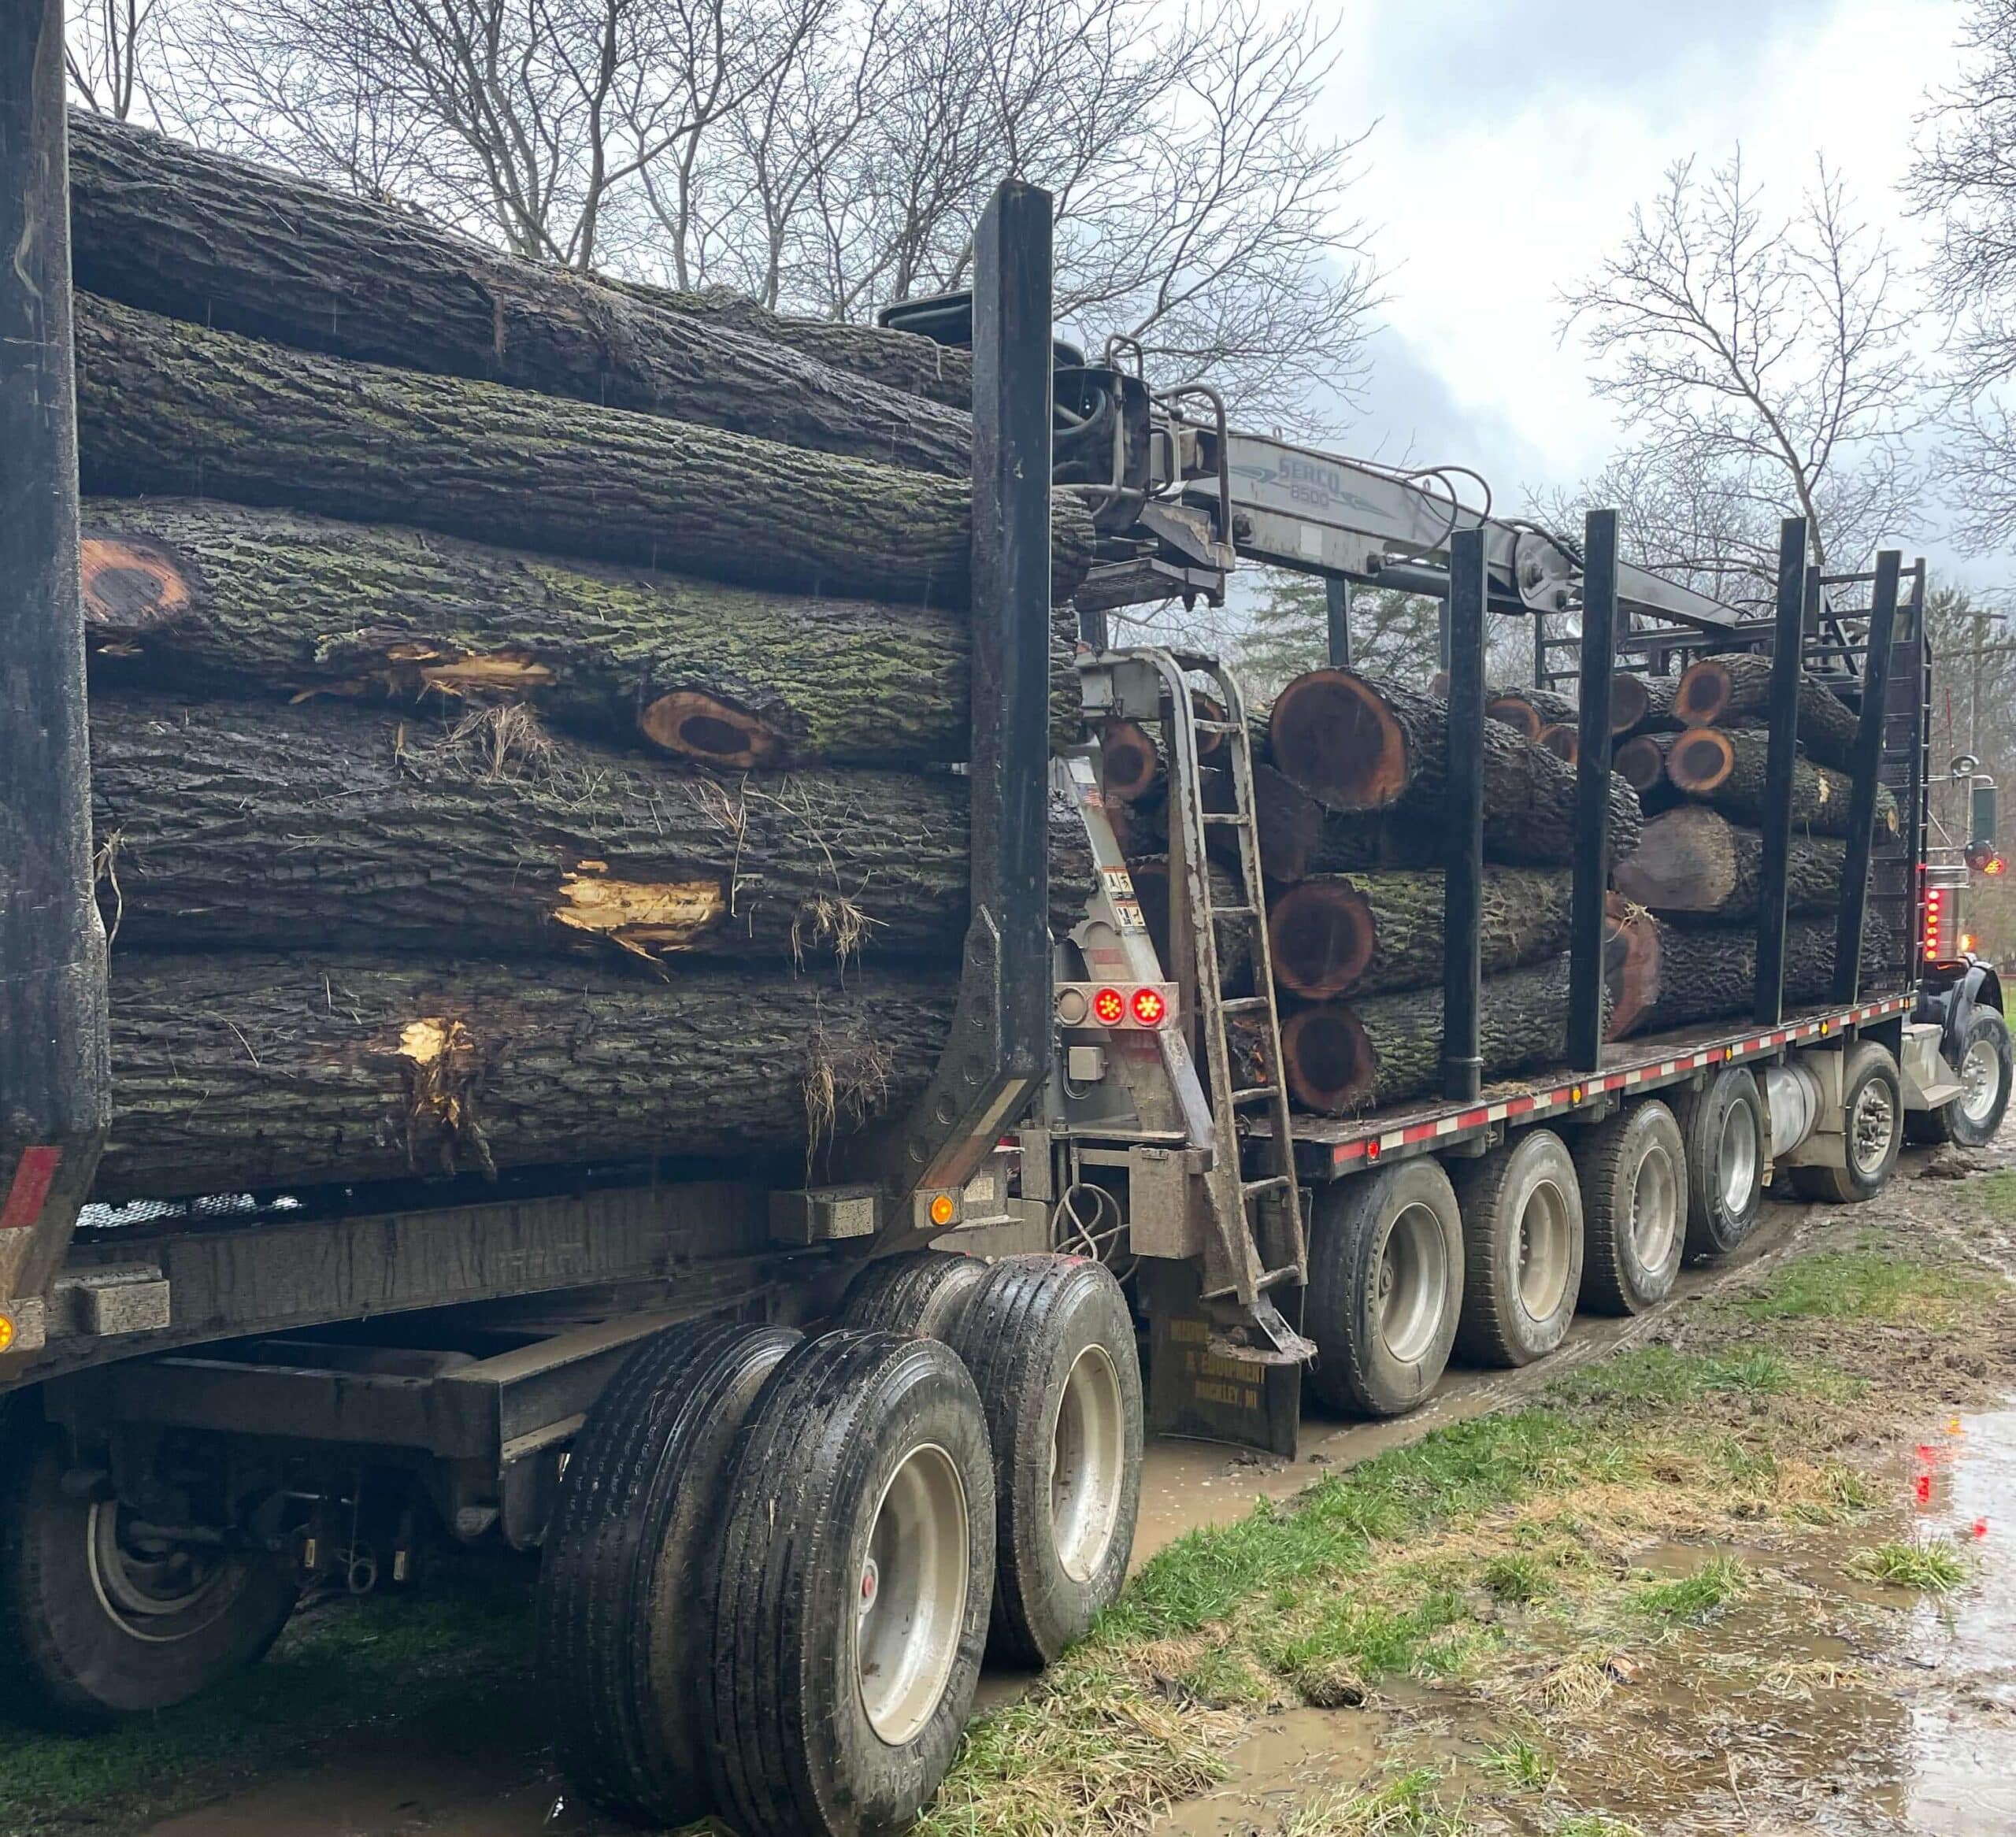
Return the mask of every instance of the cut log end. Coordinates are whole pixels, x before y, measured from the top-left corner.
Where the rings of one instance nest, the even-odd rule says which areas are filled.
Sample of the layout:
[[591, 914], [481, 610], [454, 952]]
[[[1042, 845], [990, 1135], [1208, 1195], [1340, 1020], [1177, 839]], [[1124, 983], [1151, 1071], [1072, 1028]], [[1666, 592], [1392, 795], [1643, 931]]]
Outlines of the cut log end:
[[1637, 850], [1614, 868], [1616, 889], [1631, 901], [1661, 912], [1714, 913], [1721, 911], [1736, 889], [1740, 870], [1734, 835], [1728, 820], [1715, 811], [1700, 806], [1686, 804], [1649, 822]]
[[1640, 735], [1620, 743], [1614, 751], [1612, 769], [1641, 796], [1658, 787], [1666, 776], [1666, 754], [1651, 735]]
[[1358, 981], [1372, 958], [1377, 941], [1376, 920], [1369, 902], [1355, 887], [1338, 880], [1305, 881], [1288, 889], [1274, 902], [1269, 918], [1269, 939], [1276, 980], [1291, 991], [1315, 1001], [1343, 994]]
[[1158, 747], [1144, 729], [1133, 720], [1116, 718], [1104, 723], [1100, 735], [1103, 791], [1107, 797], [1130, 803], [1147, 794], [1159, 782], [1162, 763]]
[[648, 741], [666, 751], [721, 767], [743, 769], [780, 762], [786, 745], [784, 735], [749, 712], [699, 691], [676, 691], [663, 695], [646, 706], [639, 717], [640, 729]]
[[1688, 727], [1707, 727], [1714, 724], [1729, 706], [1732, 690], [1731, 674], [1721, 659], [1709, 657], [1699, 660], [1684, 672], [1675, 691], [1674, 713]]
[[1683, 791], [1704, 793], [1714, 790], [1728, 778], [1736, 763], [1736, 750], [1727, 736], [1718, 730], [1703, 728], [1686, 733], [1676, 740], [1666, 755], [1666, 769], [1670, 782]]
[[[1202, 690], [1191, 689], [1192, 709], [1197, 720], [1221, 724], [1227, 720], [1227, 711], [1222, 704]], [[1223, 733], [1200, 731], [1196, 735], [1196, 754], [1200, 761], [1214, 758], [1225, 750], [1226, 737]]]
[[80, 574], [85, 618], [94, 636], [115, 639], [141, 635], [154, 628], [172, 624], [188, 609], [195, 596], [183, 561], [165, 545], [131, 537], [87, 530], [80, 543]]
[[1486, 717], [1514, 728], [1530, 740], [1542, 743], [1546, 724], [1540, 710], [1529, 699], [1517, 694], [1506, 694], [1493, 697], [1486, 702]]
[[1275, 763], [1288, 777], [1332, 809], [1377, 809], [1393, 804], [1407, 787], [1410, 775], [1407, 738], [1400, 724], [1374, 687], [1348, 672], [1325, 669], [1299, 676], [1284, 688], [1273, 707], [1269, 735]]
[[1613, 676], [1610, 701], [1611, 730], [1614, 735], [1627, 732], [1645, 719], [1650, 709], [1651, 694], [1644, 680], [1629, 672], [1619, 672]]
[[1344, 1116], [1362, 1109], [1372, 1099], [1377, 1068], [1375, 1054], [1362, 1023], [1347, 1008], [1332, 1004], [1302, 1009], [1289, 1020], [1282, 1031], [1282, 1049], [1292, 1095], [1305, 1108], [1322, 1114]]
[[1536, 737], [1539, 745], [1570, 765], [1577, 764], [1579, 756], [1579, 733], [1576, 728], [1565, 723], [1554, 723], [1544, 727]]
[[1659, 996], [1659, 944], [1658, 925], [1648, 910], [1613, 893], [1606, 897], [1605, 974], [1611, 1002], [1604, 1037], [1611, 1042], [1627, 1037], [1642, 1025]]

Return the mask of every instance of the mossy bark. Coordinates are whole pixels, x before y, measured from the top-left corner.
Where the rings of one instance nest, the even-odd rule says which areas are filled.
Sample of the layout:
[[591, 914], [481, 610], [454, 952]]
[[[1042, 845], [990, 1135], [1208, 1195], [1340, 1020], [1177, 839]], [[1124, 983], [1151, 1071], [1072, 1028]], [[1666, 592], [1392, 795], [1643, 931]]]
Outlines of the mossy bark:
[[485, 380], [610, 407], [667, 416], [797, 446], [964, 479], [970, 472], [970, 417], [818, 359], [724, 313], [679, 309], [684, 296], [613, 287], [570, 269], [513, 258], [387, 204], [339, 193], [81, 110], [71, 117], [70, 162], [74, 276], [80, 287], [154, 312], [300, 348], [443, 375]]
[[[394, 522], [549, 553], [658, 568], [774, 589], [965, 606], [969, 596], [971, 493], [965, 483], [660, 417], [597, 407], [483, 382], [434, 376], [291, 350], [169, 320], [80, 293], [76, 324], [81, 476], [86, 491], [114, 495], [184, 494], [291, 508], [369, 524]], [[1054, 501], [1052, 524], [1054, 597], [1068, 599], [1089, 564], [1092, 534], [1089, 516], [1068, 493]]]
[[[209, 693], [331, 696], [419, 704], [523, 699], [561, 727], [732, 769], [803, 761], [906, 766], [969, 757], [970, 620], [947, 609], [771, 594], [660, 573], [563, 562], [398, 528], [366, 528], [292, 513], [187, 499], [96, 499], [85, 503], [83, 580], [94, 676], [102, 682], [173, 683]], [[1053, 701], [1061, 720], [1077, 705], [1070, 614], [1063, 607], [1053, 642]]]
[[302, 952], [285, 955], [120, 954], [114, 961], [111, 999], [115, 1123], [94, 1193], [104, 1201], [245, 1191], [642, 1156], [734, 1157], [785, 1181], [804, 1178], [809, 1143], [900, 1110], [923, 1087], [944, 1040], [954, 996], [952, 973], [902, 978], [858, 969], [844, 980], [695, 971], [669, 978], [566, 963], [413, 961]]
[[[1665, 813], [1647, 824], [1638, 849], [1614, 872], [1618, 891], [1663, 917], [1682, 917], [1699, 923], [1754, 920], [1758, 914], [1764, 842], [1759, 831], [1734, 824], [1718, 812], [1699, 806], [1687, 806]], [[1787, 857], [1787, 911], [1794, 913], [1822, 913], [1836, 909], [1841, 896], [1845, 844], [1837, 840], [1796, 836]]]

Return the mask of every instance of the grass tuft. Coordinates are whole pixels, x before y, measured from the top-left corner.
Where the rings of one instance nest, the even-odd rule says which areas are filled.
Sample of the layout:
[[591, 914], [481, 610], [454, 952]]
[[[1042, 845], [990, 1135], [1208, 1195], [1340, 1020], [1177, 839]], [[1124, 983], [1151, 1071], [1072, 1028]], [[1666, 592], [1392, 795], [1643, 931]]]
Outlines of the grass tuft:
[[1994, 1296], [2003, 1285], [1995, 1278], [1952, 1267], [1900, 1257], [1878, 1250], [1863, 1249], [1814, 1254], [1789, 1263], [1766, 1284], [1730, 1304], [1736, 1312], [1752, 1320], [1805, 1319], [1944, 1321], [1968, 1304], [1978, 1304]]
[[1959, 1586], [1967, 1578], [1967, 1566], [1950, 1541], [1937, 1539], [1922, 1542], [1888, 1541], [1858, 1553], [1848, 1565], [1852, 1572], [1863, 1578], [1896, 1587], [1944, 1594]]
[[1711, 1558], [1692, 1575], [1670, 1582], [1649, 1585], [1636, 1590], [1630, 1602], [1634, 1610], [1651, 1617], [1674, 1622], [1702, 1619], [1714, 1613], [1746, 1591], [1752, 1580], [1751, 1572], [1738, 1560], [1724, 1555]]
[[1302, 1807], [1282, 1823], [1280, 1837], [1469, 1837], [1475, 1828], [1466, 1817], [1460, 1802], [1454, 1807], [1444, 1806], [1437, 1791], [1441, 1776], [1434, 1768], [1417, 1768], [1377, 1787], [1336, 1793]]
[[1487, 1746], [1479, 1761], [1480, 1768], [1514, 1785], [1534, 1792], [1545, 1792], [1553, 1783], [1558, 1770], [1553, 1760], [1545, 1751], [1524, 1738], [1516, 1736], [1503, 1743]]

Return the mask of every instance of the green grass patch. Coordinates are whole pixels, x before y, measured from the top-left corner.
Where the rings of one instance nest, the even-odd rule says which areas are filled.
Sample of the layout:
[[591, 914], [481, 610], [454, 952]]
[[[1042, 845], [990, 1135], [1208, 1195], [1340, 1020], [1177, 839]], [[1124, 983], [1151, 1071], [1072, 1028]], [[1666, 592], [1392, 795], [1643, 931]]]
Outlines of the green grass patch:
[[1646, 1585], [1635, 1591], [1629, 1602], [1633, 1611], [1657, 1620], [1673, 1622], [1703, 1619], [1714, 1613], [1745, 1591], [1752, 1579], [1747, 1568], [1735, 1558], [1720, 1555], [1711, 1558], [1692, 1575], [1671, 1581]]
[[1944, 1539], [1921, 1542], [1888, 1541], [1859, 1553], [1850, 1561], [1851, 1572], [1863, 1578], [1896, 1587], [1934, 1593], [1947, 1593], [1967, 1579], [1968, 1567], [1952, 1545]]
[[1468, 1837], [1475, 1828], [1465, 1815], [1460, 1802], [1454, 1807], [1443, 1805], [1439, 1791], [1442, 1776], [1432, 1768], [1417, 1768], [1376, 1787], [1332, 1794], [1299, 1808], [1282, 1826], [1282, 1837]]
[[2016, 1221], [2016, 1173], [2005, 1172], [1993, 1174], [1970, 1184], [1970, 1191], [1978, 1196], [1992, 1217], [2004, 1221]]
[[1544, 1793], [1554, 1783], [1558, 1768], [1547, 1752], [1525, 1738], [1515, 1736], [1503, 1743], [1487, 1746], [1477, 1762], [1481, 1770], [1514, 1786], [1534, 1792]]
[[1539, 1555], [1528, 1550], [1503, 1554], [1488, 1560], [1480, 1568], [1478, 1578], [1481, 1587], [1496, 1601], [1518, 1604], [1529, 1603], [1553, 1590], [1553, 1579], [1546, 1573]]
[[1998, 1280], [1975, 1271], [1907, 1259], [1874, 1248], [1818, 1253], [1789, 1263], [1765, 1286], [1729, 1303], [1733, 1310], [1753, 1321], [1803, 1319], [1946, 1320], [1966, 1303], [1984, 1303], [1996, 1296], [2003, 1286]]
[[1566, 1376], [1550, 1387], [1550, 1394], [1577, 1405], [1674, 1405], [1714, 1394], [1774, 1394], [1794, 1387], [1794, 1370], [1782, 1357], [1765, 1350], [1746, 1349], [1725, 1353], [1683, 1353], [1666, 1346], [1649, 1346], [1624, 1353]]

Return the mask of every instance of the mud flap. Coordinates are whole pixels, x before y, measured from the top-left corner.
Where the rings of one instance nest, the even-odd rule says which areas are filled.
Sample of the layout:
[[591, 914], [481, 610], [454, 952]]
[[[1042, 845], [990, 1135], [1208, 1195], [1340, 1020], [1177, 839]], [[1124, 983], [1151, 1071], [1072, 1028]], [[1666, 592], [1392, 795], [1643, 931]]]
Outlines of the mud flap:
[[[1199, 1302], [1200, 1282], [1194, 1264], [1147, 1257], [1139, 1265], [1139, 1288], [1151, 1322], [1147, 1425], [1151, 1434], [1232, 1443], [1294, 1460], [1297, 1454], [1302, 1368], [1294, 1364], [1264, 1365], [1223, 1356], [1210, 1346], [1214, 1332], [1220, 1330]], [[1292, 1325], [1299, 1322], [1300, 1292], [1280, 1294], [1278, 1304]]]

